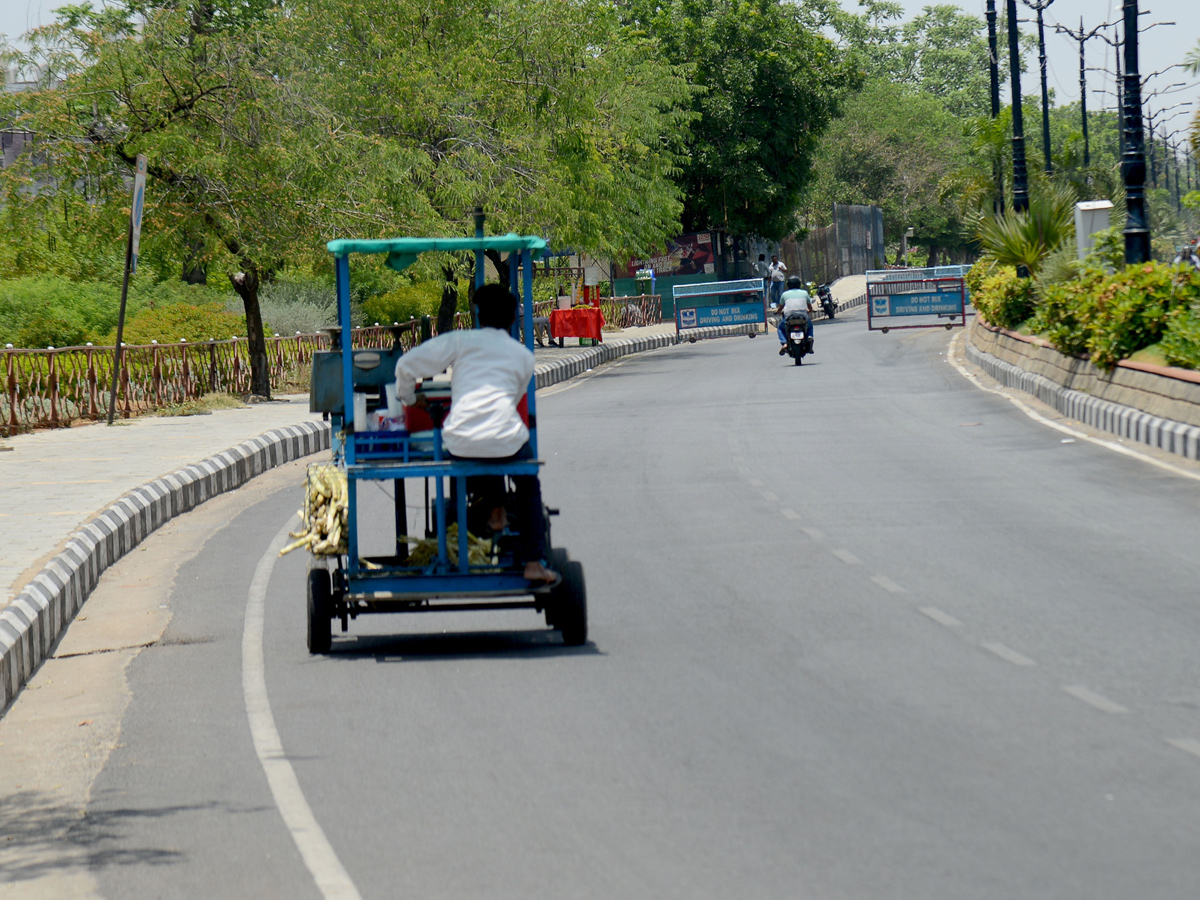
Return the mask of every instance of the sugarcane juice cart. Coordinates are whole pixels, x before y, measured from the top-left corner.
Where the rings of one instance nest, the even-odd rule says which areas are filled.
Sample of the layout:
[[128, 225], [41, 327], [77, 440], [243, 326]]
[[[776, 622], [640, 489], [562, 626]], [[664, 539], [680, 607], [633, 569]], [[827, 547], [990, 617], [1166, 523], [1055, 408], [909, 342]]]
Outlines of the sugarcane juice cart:
[[[428, 399], [428, 421], [419, 425], [411, 414], [399, 419], [386, 416], [388, 392], [394, 390], [394, 367], [402, 352], [398, 338], [389, 350], [354, 350], [350, 336], [351, 257], [356, 254], [385, 254], [387, 266], [402, 272], [423, 253], [474, 252], [476, 259], [476, 286], [483, 284], [485, 250], [510, 253], [511, 289], [523, 302], [523, 328], [513, 327], [513, 337], [533, 351], [532, 259], [547, 246], [541, 237], [512, 235], [468, 238], [407, 238], [388, 240], [333, 240], [326, 245], [335, 258], [338, 322], [333, 349], [314, 355], [310, 409], [329, 414], [332, 434], [332, 464], [309, 466], [305, 516], [312, 524], [333, 523], [319, 537], [304, 538], [312, 555], [307, 578], [308, 649], [313, 653], [330, 652], [334, 619], [346, 633], [349, 621], [365, 614], [508, 609], [527, 608], [544, 615], [548, 627], [560, 631], [566, 645], [583, 645], [587, 634], [586, 594], [582, 565], [546, 540], [548, 566], [562, 576], [554, 585], [531, 583], [523, 577], [524, 563], [515, 558], [511, 531], [525, 526], [518, 521], [501, 533], [471, 534], [468, 527], [468, 478], [479, 476], [536, 476], [539, 470], [535, 378], [531, 378], [521, 412], [526, 416], [534, 460], [495, 462], [449, 458], [443, 449], [441, 426], [449, 407], [448, 383], [424, 381], [418, 390]], [[396, 537], [394, 552], [385, 556], [360, 556], [359, 489], [369, 480], [393, 483]], [[423, 536], [410, 536], [407, 498], [423, 495]], [[558, 510], [547, 510], [546, 523]]]

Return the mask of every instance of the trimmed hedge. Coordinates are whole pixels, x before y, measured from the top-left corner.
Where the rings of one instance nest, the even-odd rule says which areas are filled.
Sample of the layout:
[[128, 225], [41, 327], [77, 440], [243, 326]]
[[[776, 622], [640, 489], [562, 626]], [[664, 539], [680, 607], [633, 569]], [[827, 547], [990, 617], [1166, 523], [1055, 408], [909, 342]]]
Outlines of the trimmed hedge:
[[1087, 267], [1078, 278], [1039, 287], [1032, 279], [1016, 279], [1015, 270], [980, 261], [968, 276], [973, 304], [990, 323], [1012, 330], [1026, 322], [1027, 329], [1045, 338], [1065, 355], [1086, 356], [1100, 368], [1109, 369], [1139, 350], [1160, 342], [1170, 365], [1200, 369], [1200, 273], [1191, 268], [1155, 262], [1111, 272]]

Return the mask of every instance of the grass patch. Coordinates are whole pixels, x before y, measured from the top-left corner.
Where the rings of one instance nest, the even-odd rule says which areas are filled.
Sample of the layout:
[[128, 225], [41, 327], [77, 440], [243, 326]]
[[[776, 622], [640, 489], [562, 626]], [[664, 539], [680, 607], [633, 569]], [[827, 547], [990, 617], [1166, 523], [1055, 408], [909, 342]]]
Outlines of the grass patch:
[[215, 410], [246, 408], [246, 404], [242, 402], [240, 398], [228, 393], [207, 393], [198, 398], [179, 404], [165, 407], [155, 411], [154, 416], [186, 416], [211, 414]]
[[1128, 357], [1129, 361], [1160, 366], [1170, 366], [1171, 364], [1167, 359], [1160, 342], [1158, 342], [1141, 349], [1135, 352]]

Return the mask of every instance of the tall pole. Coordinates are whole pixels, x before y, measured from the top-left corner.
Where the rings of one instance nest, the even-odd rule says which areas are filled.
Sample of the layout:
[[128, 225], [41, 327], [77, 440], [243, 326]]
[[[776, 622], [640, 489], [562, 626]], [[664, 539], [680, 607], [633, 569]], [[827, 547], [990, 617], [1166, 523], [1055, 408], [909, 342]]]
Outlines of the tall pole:
[[[989, 65], [991, 118], [993, 123], [999, 118], [1000, 110], [999, 60], [998, 50], [997, 15], [995, 0], [987, 0], [987, 19], [989, 50]], [[1003, 181], [1000, 160], [996, 159], [993, 164], [993, 185], [995, 192], [992, 209], [997, 216], [1003, 213], [1005, 204]]]
[[1029, 201], [1023, 121], [1022, 99], [1020, 83], [1020, 50], [1017, 23], [1016, 0], [1006, 0], [1006, 5], [1013, 118], [1013, 207], [1015, 212], [1022, 213], [1028, 211]]
[[1086, 40], [1083, 36], [1083, 19], [1081, 16], [1080, 24], [1079, 56], [1080, 74], [1080, 92], [1081, 112], [1082, 134], [1084, 142], [1084, 168], [1090, 167], [1090, 147], [1086, 98], [1087, 94], [1086, 77], [1086, 55], [1085, 50]]
[[1047, 175], [1052, 174], [1053, 170], [1051, 155], [1047, 69], [1047, 62], [1044, 35], [1044, 10], [1054, 2], [1054, 0], [1023, 0], [1026, 4], [1035, 10], [1038, 36], [1042, 115], [1042, 146], [1044, 157], [1044, 169]]
[[1124, 146], [1121, 169], [1126, 191], [1127, 222], [1124, 231], [1126, 265], [1134, 265], [1148, 262], [1151, 257], [1151, 239], [1145, 197], [1145, 179], [1146, 173], [1144, 135], [1142, 123], [1141, 92], [1139, 64], [1138, 0], [1124, 0], [1124, 103], [1123, 116]]

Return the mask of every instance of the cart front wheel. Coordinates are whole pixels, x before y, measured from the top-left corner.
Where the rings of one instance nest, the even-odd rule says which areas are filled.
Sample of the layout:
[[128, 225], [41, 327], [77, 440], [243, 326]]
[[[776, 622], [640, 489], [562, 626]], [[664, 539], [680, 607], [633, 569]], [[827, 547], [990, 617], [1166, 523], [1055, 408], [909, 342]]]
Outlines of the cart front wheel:
[[327, 654], [331, 648], [332, 634], [332, 585], [330, 573], [323, 568], [313, 568], [308, 572], [307, 595], [307, 643], [311, 654]]
[[587, 623], [586, 590], [582, 564], [577, 561], [567, 561], [561, 571], [563, 580], [555, 590], [552, 598], [554, 627], [560, 631], [566, 646], [580, 646], [587, 641]]

